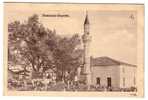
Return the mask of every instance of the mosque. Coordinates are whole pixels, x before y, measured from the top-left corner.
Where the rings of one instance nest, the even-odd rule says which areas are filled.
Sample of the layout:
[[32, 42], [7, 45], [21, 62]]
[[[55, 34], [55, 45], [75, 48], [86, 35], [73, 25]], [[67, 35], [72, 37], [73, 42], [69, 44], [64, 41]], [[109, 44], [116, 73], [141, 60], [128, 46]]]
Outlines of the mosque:
[[90, 54], [91, 35], [91, 34], [89, 30], [90, 28], [90, 22], [88, 16], [88, 14], [87, 13], [84, 22], [84, 33], [82, 36], [83, 46], [84, 50], [83, 63], [83, 67], [79, 67], [78, 70], [78, 76], [79, 80], [84, 80], [85, 82], [88, 86], [93, 85], [97, 85], [106, 87], [121, 88], [127, 88], [136, 87], [137, 80], [135, 79], [137, 78], [136, 75], [137, 66], [135, 65], [130, 64], [120, 61], [116, 60], [106, 56], [102, 57], [100, 57], [92, 58]]

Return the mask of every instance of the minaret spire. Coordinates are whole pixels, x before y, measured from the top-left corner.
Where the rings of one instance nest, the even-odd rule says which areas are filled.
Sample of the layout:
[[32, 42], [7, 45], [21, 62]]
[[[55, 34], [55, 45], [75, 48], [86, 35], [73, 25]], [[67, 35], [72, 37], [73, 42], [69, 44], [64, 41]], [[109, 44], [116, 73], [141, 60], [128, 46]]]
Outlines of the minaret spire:
[[84, 23], [84, 25], [87, 24], [89, 24], [88, 13], [88, 11], [86, 11], [86, 15]]
[[84, 34], [89, 34], [89, 27], [90, 25], [88, 16], [88, 12], [86, 10], [86, 16], [84, 22]]
[[88, 90], [91, 84], [91, 73], [90, 58], [90, 49], [89, 51], [90, 47], [91, 37], [90, 35], [89, 28], [90, 25], [88, 17], [88, 13], [86, 10], [86, 16], [84, 22], [84, 33], [82, 37], [83, 41], [84, 51], [84, 63], [83, 61], [84, 65], [84, 72], [83, 72], [85, 75], [85, 81], [88, 87]]

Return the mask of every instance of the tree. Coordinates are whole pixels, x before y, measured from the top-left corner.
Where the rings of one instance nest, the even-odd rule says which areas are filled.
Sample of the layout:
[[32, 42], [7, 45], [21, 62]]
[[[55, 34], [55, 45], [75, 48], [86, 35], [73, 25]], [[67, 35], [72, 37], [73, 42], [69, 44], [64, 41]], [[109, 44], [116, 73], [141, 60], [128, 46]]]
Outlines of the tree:
[[74, 35], [73, 36], [69, 38], [65, 37], [61, 38], [57, 43], [57, 48], [55, 49], [53, 54], [55, 61], [56, 67], [57, 65], [58, 73], [57, 71], [58, 75], [62, 78], [60, 79], [64, 79], [64, 76], [66, 71], [69, 72], [71, 73], [69, 74], [73, 76], [73, 74], [75, 74], [77, 67], [79, 67], [80, 66], [82, 62], [81, 63], [82, 53], [78, 51], [80, 51], [80, 48], [77, 47], [81, 44], [81, 42], [80, 38], [78, 34], [76, 34]]
[[58, 78], [60, 75], [61, 79], [65, 76], [64, 75], [65, 71], [73, 72], [74, 73], [76, 69], [80, 64], [80, 60], [82, 55], [82, 53], [77, 53], [81, 50], [77, 47], [82, 43], [78, 34], [74, 34], [73, 36], [69, 37], [64, 37], [57, 34], [56, 34], [55, 30], [53, 31], [44, 27], [39, 21], [39, 17], [36, 14], [28, 18], [27, 22], [23, 23], [18, 22], [20, 21], [15, 21], [11, 23], [8, 24], [8, 30], [9, 34], [8, 39], [8, 62], [12, 62], [16, 64], [22, 64], [25, 70], [27, 66], [31, 68], [33, 72], [38, 73], [44, 73], [47, 69], [55, 67], [57, 69], [56, 71]]
[[[9, 51], [8, 56], [9, 59], [7, 60], [14, 62], [14, 60], [9, 58], [14, 58], [18, 61], [15, 61], [18, 64], [23, 63], [26, 67], [30, 67], [32, 68], [34, 72], [38, 72], [42, 69], [44, 69], [41, 67], [50, 67], [52, 62], [52, 56], [50, 56], [50, 52], [49, 47], [53, 46], [46, 45], [46, 42], [48, 38], [52, 38], [54, 35], [51, 30], [46, 30], [41, 23], [39, 23], [37, 15], [33, 15], [28, 19], [27, 23], [21, 23], [18, 21], [13, 22], [8, 25], [9, 32], [8, 41], [8, 47]], [[53, 39], [50, 41], [54, 41], [54, 39]]]

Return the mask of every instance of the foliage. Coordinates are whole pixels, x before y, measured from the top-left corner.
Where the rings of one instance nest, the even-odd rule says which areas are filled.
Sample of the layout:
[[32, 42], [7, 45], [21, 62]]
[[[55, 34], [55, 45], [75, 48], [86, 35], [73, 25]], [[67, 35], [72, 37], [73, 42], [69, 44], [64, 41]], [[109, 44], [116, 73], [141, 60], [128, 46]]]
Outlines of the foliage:
[[69, 37], [64, 37], [57, 34], [55, 30], [53, 30], [53, 31], [49, 29], [44, 27], [39, 21], [39, 17], [36, 14], [30, 17], [29, 17], [27, 21], [23, 23], [20, 23], [20, 21], [15, 21], [11, 23], [8, 24], [8, 30], [9, 34], [8, 39], [8, 61], [11, 62], [16, 65], [17, 64], [21, 65], [24, 69], [28, 68], [32, 68], [32, 72], [38, 72], [43, 73], [48, 69], [56, 68], [56, 72], [57, 76], [61, 76], [62, 79], [64, 76], [65, 71], [68, 71], [75, 72], [76, 68], [81, 64], [80, 58], [81, 59], [82, 54], [77, 52], [82, 51], [77, 47], [81, 44], [80, 38], [78, 34], [74, 34], [73, 36]]

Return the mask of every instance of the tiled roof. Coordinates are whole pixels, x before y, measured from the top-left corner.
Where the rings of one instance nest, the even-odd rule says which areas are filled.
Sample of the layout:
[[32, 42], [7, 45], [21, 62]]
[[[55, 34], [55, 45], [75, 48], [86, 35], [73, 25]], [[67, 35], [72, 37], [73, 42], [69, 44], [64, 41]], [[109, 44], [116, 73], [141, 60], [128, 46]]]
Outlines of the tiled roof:
[[134, 65], [123, 62], [115, 60], [109, 57], [103, 56], [104, 57], [91, 58], [91, 66], [106, 66], [119, 65], [124, 65], [133, 66], [133, 67], [137, 65]]

